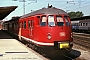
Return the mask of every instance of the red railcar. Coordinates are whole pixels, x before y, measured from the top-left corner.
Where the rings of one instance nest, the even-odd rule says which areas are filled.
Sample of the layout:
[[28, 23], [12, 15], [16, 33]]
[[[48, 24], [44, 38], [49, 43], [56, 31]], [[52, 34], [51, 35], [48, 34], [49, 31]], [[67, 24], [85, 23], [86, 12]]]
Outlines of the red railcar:
[[[27, 41], [29, 46], [33, 45], [31, 46], [36, 47], [34, 46], [38, 47], [42, 47], [42, 48], [44, 47], [46, 49], [56, 50], [60, 50], [64, 49], [62, 50], [67, 50], [69, 51], [72, 47], [73, 45], [72, 32], [70, 19], [67, 13], [64, 11], [60, 9], [53, 7], [49, 8], [43, 8], [41, 9], [30, 13], [22, 16], [22, 17], [19, 18], [21, 19], [14, 20], [14, 24], [15, 24], [17, 25], [14, 25], [18, 27], [14, 27], [13, 30], [14, 32], [13, 33], [18, 35], [20, 40], [24, 40]], [[16, 31], [18, 32], [15, 32]]]

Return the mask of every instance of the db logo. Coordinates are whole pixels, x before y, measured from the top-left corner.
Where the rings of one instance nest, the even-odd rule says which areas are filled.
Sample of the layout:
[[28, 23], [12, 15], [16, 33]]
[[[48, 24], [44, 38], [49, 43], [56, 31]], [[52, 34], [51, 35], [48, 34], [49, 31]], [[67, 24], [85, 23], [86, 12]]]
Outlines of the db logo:
[[65, 36], [65, 32], [60, 32], [60, 36]]

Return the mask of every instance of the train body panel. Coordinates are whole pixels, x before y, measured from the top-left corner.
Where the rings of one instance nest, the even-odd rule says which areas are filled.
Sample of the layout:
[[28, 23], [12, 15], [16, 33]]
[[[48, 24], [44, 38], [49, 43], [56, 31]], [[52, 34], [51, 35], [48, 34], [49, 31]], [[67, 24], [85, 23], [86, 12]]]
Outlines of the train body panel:
[[86, 32], [84, 31], [89, 32], [90, 32], [90, 19], [89, 18], [85, 19], [87, 18], [80, 20], [82, 19], [79, 20], [78, 18], [76, 21], [72, 21], [72, 29], [75, 31], [81, 31]]
[[[53, 43], [55, 41], [61, 41], [70, 40], [71, 36], [72, 35], [68, 33], [72, 33], [68, 31], [70, 31], [70, 28], [67, 27], [68, 30], [64, 30], [67, 28], [65, 27], [42, 27], [40, 28], [39, 29], [39, 37], [43, 37], [42, 38], [38, 39], [42, 41], [44, 38], [46, 41], [47, 42], [52, 42]], [[48, 38], [49, 34], [51, 37], [52, 38]], [[44, 42], [45, 42], [45, 41], [44, 40]]]
[[78, 31], [79, 29], [79, 21], [71, 21], [72, 25], [72, 30]]

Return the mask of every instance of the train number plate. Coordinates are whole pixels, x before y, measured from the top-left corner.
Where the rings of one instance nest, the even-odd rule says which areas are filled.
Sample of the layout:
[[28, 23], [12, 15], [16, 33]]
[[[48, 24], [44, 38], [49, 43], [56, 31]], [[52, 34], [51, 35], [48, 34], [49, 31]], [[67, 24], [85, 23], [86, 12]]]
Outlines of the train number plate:
[[60, 49], [65, 48], [69, 48], [69, 43], [60, 43], [59, 47]]

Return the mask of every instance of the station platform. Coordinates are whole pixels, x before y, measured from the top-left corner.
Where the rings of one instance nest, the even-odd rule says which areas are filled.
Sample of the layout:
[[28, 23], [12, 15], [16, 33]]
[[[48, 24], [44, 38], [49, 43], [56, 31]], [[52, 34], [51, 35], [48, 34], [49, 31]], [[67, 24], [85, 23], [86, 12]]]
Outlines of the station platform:
[[43, 56], [36, 52], [31, 49], [27, 48], [27, 47], [17, 40], [13, 38], [7, 34], [3, 31], [0, 30], [0, 60], [47, 60], [47, 59], [43, 57]]

